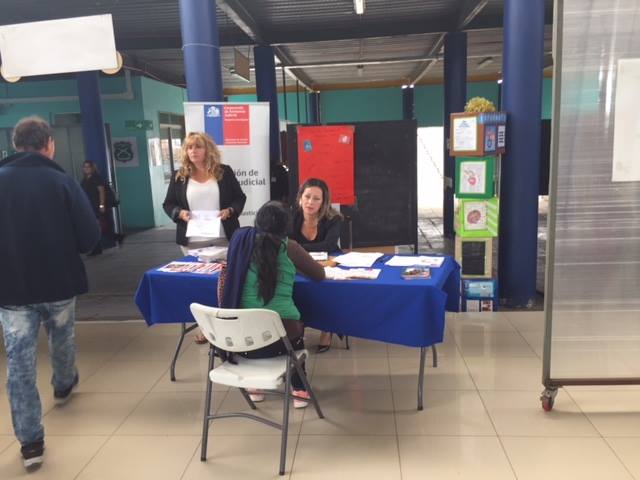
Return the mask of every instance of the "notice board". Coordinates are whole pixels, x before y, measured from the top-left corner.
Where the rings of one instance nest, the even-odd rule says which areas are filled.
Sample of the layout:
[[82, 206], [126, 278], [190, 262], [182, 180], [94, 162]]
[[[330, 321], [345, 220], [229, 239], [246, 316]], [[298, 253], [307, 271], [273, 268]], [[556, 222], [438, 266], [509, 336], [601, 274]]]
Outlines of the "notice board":
[[333, 125], [329, 126], [297, 126], [298, 148], [298, 160], [299, 180], [300, 184], [310, 178], [319, 178], [324, 180], [330, 189], [332, 202], [344, 205], [353, 205], [355, 201], [354, 158], [354, 135], [355, 127], [351, 125]]
[[[397, 245], [413, 245], [417, 250], [417, 125], [415, 120], [380, 122], [354, 122], [354, 163], [355, 201], [351, 206], [341, 205], [341, 212], [352, 219], [353, 247], [371, 247]], [[298, 125], [289, 125], [287, 133], [289, 158], [291, 203], [295, 204], [295, 198], [300, 182], [298, 153], [299, 149], [297, 131]], [[347, 228], [343, 228], [341, 243], [345, 248], [350, 242]]]

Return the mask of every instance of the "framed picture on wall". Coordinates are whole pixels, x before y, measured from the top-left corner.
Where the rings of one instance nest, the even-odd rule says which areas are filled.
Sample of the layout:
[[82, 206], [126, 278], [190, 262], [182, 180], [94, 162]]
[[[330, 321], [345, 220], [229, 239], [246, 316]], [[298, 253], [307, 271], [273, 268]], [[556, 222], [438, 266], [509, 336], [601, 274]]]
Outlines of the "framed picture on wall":
[[456, 157], [456, 180], [455, 193], [458, 198], [491, 198], [494, 194], [494, 171], [495, 157]]

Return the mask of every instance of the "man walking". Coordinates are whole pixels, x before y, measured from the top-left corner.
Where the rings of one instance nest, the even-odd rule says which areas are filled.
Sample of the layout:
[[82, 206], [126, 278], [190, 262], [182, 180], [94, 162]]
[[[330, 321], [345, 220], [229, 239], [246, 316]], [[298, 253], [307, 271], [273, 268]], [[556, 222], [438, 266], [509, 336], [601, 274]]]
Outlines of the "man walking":
[[52, 129], [47, 122], [37, 117], [28, 117], [18, 122], [13, 133], [13, 144], [18, 153], [0, 161], [0, 323], [3, 329], [7, 363], [7, 388], [15, 434], [20, 442], [25, 468], [34, 469], [41, 466], [44, 448], [44, 429], [41, 422], [41, 405], [36, 383], [37, 342], [40, 325], [44, 326], [48, 336], [53, 375], [51, 380], [56, 405], [67, 401], [78, 381], [75, 359], [74, 324], [75, 314], [75, 296], [88, 291], [87, 279], [80, 253], [90, 252], [100, 239], [100, 230], [90, 204], [78, 183], [53, 161], [55, 146]]

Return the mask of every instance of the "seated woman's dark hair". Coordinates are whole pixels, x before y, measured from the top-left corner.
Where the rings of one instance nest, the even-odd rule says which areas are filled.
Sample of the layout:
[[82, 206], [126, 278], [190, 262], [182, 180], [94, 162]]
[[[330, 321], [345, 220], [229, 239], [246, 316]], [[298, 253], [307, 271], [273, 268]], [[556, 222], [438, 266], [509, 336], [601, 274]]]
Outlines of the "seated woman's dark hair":
[[257, 231], [252, 260], [257, 265], [258, 293], [266, 305], [274, 297], [278, 279], [277, 261], [282, 242], [286, 235], [289, 222], [289, 212], [280, 202], [270, 201], [263, 205], [256, 214], [255, 225]]

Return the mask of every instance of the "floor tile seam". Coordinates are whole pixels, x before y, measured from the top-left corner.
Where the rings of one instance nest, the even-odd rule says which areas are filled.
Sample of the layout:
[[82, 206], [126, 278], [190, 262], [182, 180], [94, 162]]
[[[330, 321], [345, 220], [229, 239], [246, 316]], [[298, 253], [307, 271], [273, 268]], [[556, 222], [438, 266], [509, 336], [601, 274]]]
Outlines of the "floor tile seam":
[[111, 438], [111, 435], [100, 435], [100, 437], [104, 437], [104, 440], [99, 447], [94, 453], [87, 461], [73, 478], [76, 479], [80, 477], [81, 475], [99, 454], [104, 448]]
[[[12, 446], [18, 442], [17, 439], [16, 440], [14, 436], [13, 439], [9, 441], [9, 442], [5, 447], [0, 449], [0, 456]], [[11, 436], [9, 435], [2, 435], [5, 436]]]
[[[201, 448], [202, 442], [202, 438], [200, 438], [200, 440], [196, 445], [194, 450], [192, 454], [189, 458], [184, 468], [182, 473], [179, 477], [179, 480], [182, 480], [186, 474], [190, 466], [198, 454], [198, 452]], [[202, 435], [199, 436], [202, 437]]]
[[552, 439], [574, 439], [578, 438], [589, 439], [603, 439], [607, 438], [601, 435], [596, 431], [593, 435], [581, 434], [560, 434], [556, 435], [542, 434], [498, 434], [498, 437], [505, 438], [519, 438]]
[[[398, 467], [400, 474], [400, 479], [403, 478], [401, 457], [400, 450], [400, 445], [398, 423], [395, 398], [393, 394], [393, 389], [390, 392], [394, 423], [395, 439]], [[392, 386], [391, 360], [389, 354], [387, 344], [387, 365], [388, 369], [389, 381], [390, 386]], [[423, 383], [423, 394], [424, 392], [424, 381]], [[424, 400], [424, 395], [422, 396], [423, 400]]]
[[589, 423], [600, 436], [601, 438], [605, 438], [604, 434], [596, 426], [587, 412], [585, 412], [581, 406], [571, 393], [571, 392], [563, 388], [562, 390], [576, 406], [579, 412], [581, 412], [586, 418]]
[[603, 440], [612, 453], [615, 457], [620, 463], [628, 474], [629, 474], [630, 478], [634, 479], [636, 478], [631, 471], [627, 465], [619, 455], [615, 449], [608, 440], [607, 437], [602, 437]]

